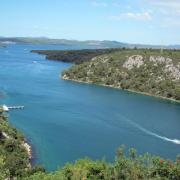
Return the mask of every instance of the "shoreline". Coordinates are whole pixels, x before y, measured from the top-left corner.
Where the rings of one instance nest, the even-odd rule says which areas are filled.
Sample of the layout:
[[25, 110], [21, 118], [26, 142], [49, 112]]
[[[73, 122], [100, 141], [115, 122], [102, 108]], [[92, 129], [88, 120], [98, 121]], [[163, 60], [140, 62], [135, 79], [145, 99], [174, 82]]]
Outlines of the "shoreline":
[[31, 145], [26, 141], [28, 140], [26, 140], [22, 142], [22, 144], [26, 150], [28, 154], [29, 160], [29, 164], [28, 165], [30, 169], [31, 169], [33, 165], [32, 164], [31, 162], [32, 158], [32, 149]]
[[125, 91], [127, 92], [139, 94], [144, 95], [151, 97], [157, 98], [159, 99], [168, 101], [174, 103], [172, 102], [180, 104], [180, 100], [178, 100], [174, 99], [161, 96], [155, 95], [153, 95], [149, 93], [144, 92], [140, 92], [129, 89], [123, 89], [119, 87], [117, 87], [110, 85], [101, 84], [97, 84], [90, 82], [86, 82], [84, 81], [71, 79], [67, 77], [60, 76], [61, 79], [64, 80], [75, 82], [86, 84], [90, 84], [97, 85], [99, 86], [112, 88]]
[[32, 168], [35, 164], [36, 158], [36, 153], [34, 145], [32, 144], [30, 138], [24, 135], [25, 139], [25, 141], [24, 141], [26, 145], [25, 146], [27, 147], [25, 147], [27, 151], [30, 158], [29, 159], [31, 166]]
[[[23, 145], [26, 150], [28, 154], [30, 161], [32, 158], [32, 148], [29, 142], [24, 138], [24, 141], [22, 141], [22, 147]], [[8, 134], [3, 131], [2, 130], [2, 135], [7, 139], [11, 139], [11, 138]]]
[[34, 145], [32, 143], [30, 137], [25, 135], [26, 134], [23, 134], [24, 137], [24, 141], [23, 145], [25, 148], [27, 152], [29, 157], [29, 161], [30, 167], [31, 168], [35, 166], [36, 166], [36, 162], [37, 158], [36, 153], [36, 149]]
[[[29, 168], [32, 168], [32, 163], [31, 162], [33, 157], [32, 154], [32, 148], [30, 144], [25, 138], [25, 137], [24, 135], [24, 139], [21, 143], [21, 144], [25, 149], [28, 155], [29, 159], [29, 165], [28, 163]], [[8, 134], [3, 131], [2, 130], [2, 135], [7, 139], [11, 139], [11, 138]]]
[[28, 154], [30, 161], [32, 158], [32, 149], [30, 144], [26, 141], [25, 140], [22, 144], [26, 150]]

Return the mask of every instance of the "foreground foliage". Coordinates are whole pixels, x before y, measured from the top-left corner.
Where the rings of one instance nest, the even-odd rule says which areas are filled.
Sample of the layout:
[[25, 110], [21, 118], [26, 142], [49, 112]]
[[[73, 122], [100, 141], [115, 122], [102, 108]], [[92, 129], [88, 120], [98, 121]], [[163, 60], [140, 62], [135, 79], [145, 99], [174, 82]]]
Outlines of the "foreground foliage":
[[19, 178], [26, 176], [24, 175], [30, 174], [32, 170], [35, 171], [36, 167], [32, 169], [30, 167], [30, 159], [27, 150], [24, 146], [25, 139], [21, 133], [11, 126], [9, 124], [7, 118], [0, 111], [0, 180], [4, 180], [6, 178], [20, 177]]
[[168, 160], [162, 159], [161, 157], [153, 156], [146, 154], [138, 156], [135, 149], [129, 149], [129, 156], [126, 156], [125, 147], [121, 146], [118, 150], [114, 163], [108, 163], [104, 161], [94, 161], [88, 158], [76, 161], [74, 164], [70, 163], [67, 164], [56, 172], [49, 173], [44, 171], [43, 167], [37, 167], [29, 168], [29, 159], [26, 149], [21, 145], [24, 140], [23, 136], [15, 129], [8, 125], [7, 118], [0, 116], [0, 180], [10, 179], [25, 180], [89, 180], [127, 180], [142, 180], [146, 179], [153, 180], [180, 180], [180, 155], [175, 162]]
[[122, 179], [123, 180], [127, 179], [131, 180], [146, 179], [151, 179], [176, 180], [180, 179], [180, 159], [177, 158], [176, 162], [165, 160], [159, 157], [154, 157], [147, 154], [141, 156], [137, 156], [135, 149], [130, 149], [128, 158], [125, 155], [125, 151], [124, 146], [118, 149], [116, 158], [114, 163], [110, 164], [103, 161], [94, 161], [87, 159], [79, 160], [73, 164], [68, 164], [58, 171], [53, 173], [36, 173], [33, 175], [24, 179], [29, 180], [41, 180], [39, 179], [46, 180], [85, 180], [87, 179], [92, 180], [118, 180]]

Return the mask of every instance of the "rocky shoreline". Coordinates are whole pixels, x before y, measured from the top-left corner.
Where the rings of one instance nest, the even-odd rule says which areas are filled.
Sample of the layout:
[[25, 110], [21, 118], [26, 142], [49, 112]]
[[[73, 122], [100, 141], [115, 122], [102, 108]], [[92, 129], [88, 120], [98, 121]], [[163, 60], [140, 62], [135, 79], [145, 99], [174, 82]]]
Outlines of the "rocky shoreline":
[[32, 148], [30, 144], [26, 141], [24, 141], [22, 145], [23, 145], [27, 152], [29, 157], [29, 165], [28, 163], [29, 168], [32, 168], [32, 162], [31, 164], [32, 156]]
[[[32, 148], [30, 144], [23, 134], [18, 130], [10, 125], [10, 124], [7, 117], [1, 108], [0, 115], [0, 140], [2, 144], [1, 143], [1, 148], [5, 148], [3, 149], [6, 150], [4, 156], [5, 156], [7, 161], [8, 161], [9, 155], [13, 160], [18, 162], [22, 161], [24, 168], [26, 168], [30, 170], [32, 167], [33, 166], [31, 162], [33, 157], [32, 154]], [[6, 146], [3, 145], [7, 143], [8, 144], [10, 145], [8, 146], [12, 148], [9, 152]], [[16, 169], [12, 163], [12, 169], [16, 170]], [[21, 158], [20, 155], [23, 154], [23, 155]], [[6, 155], [6, 151], [8, 152]]]
[[30, 161], [32, 158], [32, 149], [30, 144], [25, 141], [24, 140], [23, 145], [25, 148], [29, 156]]
[[[28, 154], [29, 158], [29, 161], [31, 161], [32, 157], [32, 149], [31, 145], [26, 141], [28, 140], [24, 140], [23, 142], [22, 140], [22, 145], [26, 150]], [[12, 139], [11, 138], [7, 133], [3, 132], [2, 131], [2, 136], [3, 134], [4, 138], [8, 139]], [[29, 163], [29, 167], [31, 167], [31, 163]]]

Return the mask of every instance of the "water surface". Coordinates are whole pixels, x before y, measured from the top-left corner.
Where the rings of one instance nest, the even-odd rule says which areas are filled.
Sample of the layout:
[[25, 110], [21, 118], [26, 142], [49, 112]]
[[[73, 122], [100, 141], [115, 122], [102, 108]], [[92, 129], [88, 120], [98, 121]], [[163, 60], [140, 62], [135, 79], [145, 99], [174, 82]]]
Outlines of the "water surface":
[[137, 149], [139, 153], [149, 152], [155, 155], [159, 155], [173, 160], [180, 151], [180, 145], [178, 144], [180, 139], [180, 105], [155, 98], [114, 89], [92, 85], [82, 84], [60, 80], [59, 76], [61, 71], [71, 66], [70, 64], [53, 61], [47, 61], [43, 55], [34, 54], [29, 51], [33, 49], [77, 49], [86, 47], [54, 46], [10, 45], [5, 49], [0, 49], [0, 104], [15, 105], [25, 105], [25, 110], [15, 110], [10, 112], [10, 122], [24, 133], [33, 145], [36, 158], [35, 163], [43, 164], [47, 170], [54, 170], [62, 166], [67, 162], [72, 162], [76, 160], [87, 156], [96, 159], [101, 159], [104, 157], [109, 161], [113, 161], [116, 150], [121, 144], [125, 144], [127, 148], [132, 147]]

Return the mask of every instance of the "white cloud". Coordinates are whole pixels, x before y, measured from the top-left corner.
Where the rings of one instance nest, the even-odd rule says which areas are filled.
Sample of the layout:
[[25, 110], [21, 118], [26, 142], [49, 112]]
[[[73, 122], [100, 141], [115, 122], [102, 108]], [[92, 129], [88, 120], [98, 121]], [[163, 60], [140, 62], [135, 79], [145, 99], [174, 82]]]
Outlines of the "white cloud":
[[105, 2], [101, 2], [93, 1], [92, 4], [93, 6], [98, 7], [108, 7], [108, 4]]
[[165, 18], [158, 24], [163, 28], [167, 28], [165, 29], [170, 28], [180, 28], [180, 21], [176, 19], [173, 20], [173, 22], [171, 18]]
[[125, 18], [127, 18], [140, 21], [148, 21], [152, 20], [152, 17], [150, 13], [148, 12], [136, 13], [130, 12], [126, 12], [128, 13], [122, 13], [118, 15], [111, 16], [110, 19], [115, 20], [121, 20]]
[[120, 2], [113, 1], [111, 2], [112, 1], [107, 2], [103, 1], [91, 1], [91, 5], [97, 7], [105, 7], [118, 8], [122, 8], [129, 9], [132, 7], [129, 5], [124, 5], [124, 3]]
[[174, 8], [180, 7], [180, 1], [178, 0], [147, 0], [148, 2], [158, 6], [165, 7], [176, 7]]
[[157, 25], [155, 26], [159, 26], [165, 28], [179, 28], [180, 26], [180, 20], [179, 22], [180, 16], [180, 0], [141, 0], [141, 5], [152, 10], [153, 14], [153, 23]]
[[146, 0], [143, 2], [147, 3], [158, 12], [163, 14], [164, 15], [180, 15], [180, 0]]

